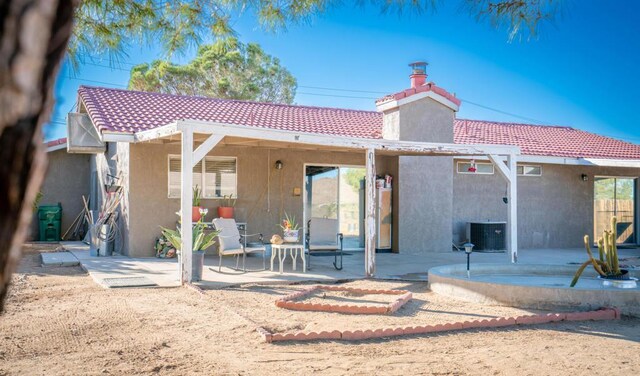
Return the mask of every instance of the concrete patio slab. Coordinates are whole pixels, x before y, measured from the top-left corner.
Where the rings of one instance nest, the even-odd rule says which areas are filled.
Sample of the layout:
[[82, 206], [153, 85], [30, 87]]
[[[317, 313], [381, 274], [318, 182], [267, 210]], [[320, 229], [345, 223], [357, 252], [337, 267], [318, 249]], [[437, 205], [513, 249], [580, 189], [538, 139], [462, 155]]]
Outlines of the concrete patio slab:
[[[218, 255], [206, 255], [202, 281], [194, 283], [204, 289], [213, 289], [245, 284], [289, 284], [310, 282], [315, 283], [328, 283], [346, 280], [364, 279], [364, 252], [350, 251], [351, 255], [345, 256], [343, 260], [343, 270], [338, 271], [332, 265], [334, 258], [330, 256], [322, 257], [311, 257], [310, 268], [303, 274], [300, 259], [296, 270], [292, 270], [291, 258], [287, 258], [284, 265], [284, 273], [269, 270], [249, 272], [236, 271], [230, 267], [236, 264], [233, 257], [224, 257], [222, 271], [218, 272]], [[104, 278], [146, 276], [161, 287], [179, 286], [177, 259], [141, 258], [130, 258], [125, 256], [93, 257], [89, 255], [88, 246], [80, 242], [65, 242], [61, 244], [74, 255], [97, 283], [102, 284]], [[466, 263], [466, 254], [462, 252], [422, 253], [408, 251], [397, 254], [389, 253], [376, 253], [376, 279], [404, 280], [420, 282], [426, 282], [426, 274], [429, 269], [437, 266]], [[532, 249], [519, 251], [519, 264], [537, 264], [566, 265], [570, 263], [583, 262], [586, 258], [586, 252], [582, 249]], [[510, 264], [509, 256], [505, 253], [472, 253], [471, 258], [471, 267], [478, 263]], [[262, 256], [246, 258], [246, 266], [249, 271], [262, 269]], [[620, 257], [640, 257], [640, 249], [619, 249]]]
[[80, 264], [80, 262], [72, 253], [67, 251], [68, 252], [57, 252], [41, 253], [42, 267], [60, 266], [76, 266]]

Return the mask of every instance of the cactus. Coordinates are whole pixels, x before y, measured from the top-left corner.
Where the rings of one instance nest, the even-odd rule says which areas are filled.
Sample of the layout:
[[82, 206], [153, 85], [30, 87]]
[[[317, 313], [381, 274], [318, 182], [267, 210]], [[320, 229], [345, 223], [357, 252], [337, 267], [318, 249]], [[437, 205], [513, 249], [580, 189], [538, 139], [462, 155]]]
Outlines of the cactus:
[[617, 219], [614, 215], [611, 220], [611, 229], [603, 231], [603, 236], [599, 238], [597, 242], [599, 254], [599, 259], [596, 259], [593, 255], [590, 248], [590, 240], [588, 235], [584, 235], [584, 243], [589, 259], [582, 264], [575, 274], [570, 286], [574, 287], [582, 273], [590, 263], [593, 266], [597, 273], [603, 277], [609, 277], [620, 276], [622, 273], [619, 267], [619, 262], [616, 243], [617, 239]]
[[620, 275], [621, 273], [619, 266], [619, 262], [617, 250], [617, 219], [614, 215], [611, 220], [611, 230], [609, 234], [610, 238], [609, 243], [610, 247], [609, 251], [611, 252], [611, 269], [614, 275]]
[[600, 261], [605, 262], [604, 243], [603, 239], [604, 238], [600, 237], [597, 242], [598, 249], [599, 253], [599, 257]]

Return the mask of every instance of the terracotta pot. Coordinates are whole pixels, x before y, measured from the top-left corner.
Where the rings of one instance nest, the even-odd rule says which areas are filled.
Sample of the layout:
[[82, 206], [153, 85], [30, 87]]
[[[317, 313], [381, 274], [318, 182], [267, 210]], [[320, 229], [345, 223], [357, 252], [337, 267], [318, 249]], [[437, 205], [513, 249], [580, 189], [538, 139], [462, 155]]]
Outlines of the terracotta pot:
[[201, 207], [195, 206], [193, 206], [192, 209], [192, 222], [196, 222], [200, 220], [201, 219], [201, 215], [200, 211]]
[[230, 219], [234, 218], [234, 207], [227, 207], [221, 206], [217, 208], [218, 212], [218, 217], [222, 218], [226, 218]]

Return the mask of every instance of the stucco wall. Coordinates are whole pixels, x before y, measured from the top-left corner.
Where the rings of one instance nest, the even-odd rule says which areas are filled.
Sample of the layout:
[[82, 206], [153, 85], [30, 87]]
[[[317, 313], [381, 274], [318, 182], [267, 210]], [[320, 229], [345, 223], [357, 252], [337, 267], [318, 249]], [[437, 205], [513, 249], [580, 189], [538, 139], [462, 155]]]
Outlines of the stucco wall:
[[[410, 157], [404, 156], [399, 158], [397, 191], [399, 195], [398, 236], [398, 248], [405, 252], [445, 252], [450, 250], [452, 227], [452, 174], [450, 157]], [[453, 142], [453, 129], [454, 111], [428, 97], [400, 106], [397, 113], [390, 117], [385, 114], [385, 121], [397, 121], [399, 140], [426, 142]]]
[[[48, 152], [48, 169], [41, 190], [43, 196], [40, 202], [41, 205], [54, 205], [60, 202], [62, 206], [61, 236], [70, 227], [77, 215], [82, 209], [82, 195], [87, 197], [89, 193], [89, 184], [90, 156], [85, 154], [68, 154], [65, 149]], [[39, 240], [38, 220], [35, 214], [31, 229], [31, 238], [35, 240]]]
[[[293, 196], [293, 188], [303, 189], [304, 171], [304, 163], [361, 165], [365, 163], [364, 152], [358, 153], [303, 151], [295, 151], [284, 149], [274, 149], [270, 150], [263, 148], [217, 146], [209, 155], [237, 157], [238, 188], [238, 198], [235, 217], [238, 222], [247, 221], [249, 233], [262, 232], [267, 239], [273, 234], [280, 232], [278, 225], [283, 211], [296, 216], [301, 221], [303, 214], [303, 195]], [[179, 210], [180, 202], [178, 198], [168, 198], [167, 158], [169, 154], [180, 155], [180, 143], [172, 144], [131, 144], [129, 193], [130, 203], [130, 217], [129, 254], [135, 257], [152, 256], [155, 238], [160, 234], [159, 226], [174, 227], [178, 218], [175, 213]], [[209, 219], [213, 218], [220, 200], [210, 199], [202, 199], [202, 205], [210, 210]], [[280, 170], [276, 170], [272, 167], [276, 160], [281, 160], [285, 166]], [[383, 158], [379, 158], [379, 166], [389, 165]], [[378, 173], [386, 173], [382, 169], [387, 167], [382, 167]]]
[[129, 235], [132, 224], [129, 220], [129, 189], [130, 185], [129, 178], [129, 166], [130, 144], [126, 143], [119, 143], [109, 142], [105, 153], [94, 155], [91, 161], [91, 174], [94, 176], [89, 178], [92, 194], [92, 202], [90, 206], [91, 210], [100, 210], [105, 197], [104, 186], [108, 183], [109, 179], [108, 174], [119, 177], [118, 184], [123, 186], [123, 198], [118, 209], [118, 222], [119, 232], [114, 242], [114, 251], [128, 255], [129, 243]]
[[[593, 240], [593, 222], [594, 176], [611, 176], [640, 177], [640, 169], [553, 165], [545, 164], [542, 168], [542, 177], [522, 176], [518, 177], [518, 247], [523, 248], [560, 248], [581, 247], [583, 236], [588, 233]], [[453, 225], [454, 239], [462, 242], [466, 238], [466, 221], [507, 221], [507, 206], [501, 199], [505, 195], [506, 183], [500, 175], [461, 174], [454, 173]], [[581, 179], [581, 174], [588, 174], [588, 182]]]
[[454, 111], [443, 105], [429, 98], [423, 98], [423, 99], [405, 104], [400, 107], [399, 120], [400, 128], [399, 132], [400, 140], [419, 142], [438, 142], [453, 143], [453, 132]]

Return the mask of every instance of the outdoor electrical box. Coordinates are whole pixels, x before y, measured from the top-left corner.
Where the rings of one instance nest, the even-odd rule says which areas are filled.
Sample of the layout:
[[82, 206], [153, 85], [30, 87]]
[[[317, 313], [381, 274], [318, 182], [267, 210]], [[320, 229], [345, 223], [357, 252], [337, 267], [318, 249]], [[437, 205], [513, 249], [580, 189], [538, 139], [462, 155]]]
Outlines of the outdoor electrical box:
[[60, 203], [56, 205], [42, 205], [38, 206], [39, 236], [39, 241], [55, 242], [61, 240], [61, 225], [62, 207]]
[[474, 244], [474, 251], [498, 251], [502, 252], [506, 250], [506, 222], [467, 222], [467, 239]]

